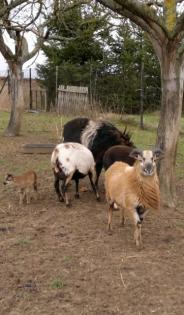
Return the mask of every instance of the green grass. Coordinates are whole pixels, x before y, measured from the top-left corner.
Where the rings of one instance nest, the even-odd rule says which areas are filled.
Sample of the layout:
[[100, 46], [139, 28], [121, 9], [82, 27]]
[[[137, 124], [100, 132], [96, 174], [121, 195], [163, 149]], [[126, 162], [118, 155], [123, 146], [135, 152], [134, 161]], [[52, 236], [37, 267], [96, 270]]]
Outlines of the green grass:
[[51, 288], [54, 289], [62, 289], [64, 286], [64, 282], [60, 279], [55, 279], [57, 280], [53, 280], [53, 282], [51, 284]]
[[[62, 128], [65, 123], [73, 117], [62, 117], [54, 113], [31, 113], [25, 112], [23, 116], [21, 133], [28, 139], [27, 142], [33, 138], [35, 142], [41, 141], [52, 142], [58, 142], [61, 138], [62, 132]], [[107, 114], [107, 119], [110, 121], [123, 131], [126, 125], [128, 130], [132, 137], [133, 142], [139, 147], [143, 149], [154, 147], [156, 139], [157, 128], [159, 119], [159, 114], [157, 111], [156, 113], [146, 114], [144, 116], [144, 122], [145, 128], [144, 130], [140, 129], [140, 115], [125, 115], [121, 117], [115, 114]], [[181, 122], [181, 134], [179, 140], [178, 146], [177, 163], [176, 173], [179, 178], [184, 177], [184, 136], [183, 138], [184, 130], [184, 117], [182, 117]], [[0, 133], [3, 134], [3, 132], [7, 126], [9, 118], [9, 113], [5, 112], [0, 112]], [[45, 171], [48, 167], [48, 161], [43, 159], [38, 158], [39, 166], [39, 170]], [[33, 168], [34, 164], [31, 159], [27, 162], [27, 167]], [[13, 171], [18, 171], [20, 166], [15, 164], [11, 166]], [[4, 159], [0, 158], [0, 166], [6, 165], [7, 162]], [[8, 138], [7, 141], [8, 144]]]
[[68, 263], [72, 261], [72, 257], [70, 256], [64, 256], [63, 258], [64, 262], [67, 262]]
[[22, 245], [23, 246], [31, 244], [30, 243], [30, 241], [26, 239], [21, 239], [17, 241], [16, 244], [17, 245]]
[[4, 112], [0, 111], [0, 133], [4, 133], [3, 132], [7, 126], [9, 118], [9, 114], [8, 112]]
[[45, 137], [48, 137], [49, 142], [52, 142], [56, 140], [60, 140], [62, 135], [62, 128], [64, 124], [65, 124], [67, 120], [66, 118], [62, 118], [58, 115], [51, 113], [41, 113], [37, 114], [29, 113], [25, 113], [24, 116], [22, 128], [22, 132], [24, 132], [27, 134], [37, 135], [40, 134]]

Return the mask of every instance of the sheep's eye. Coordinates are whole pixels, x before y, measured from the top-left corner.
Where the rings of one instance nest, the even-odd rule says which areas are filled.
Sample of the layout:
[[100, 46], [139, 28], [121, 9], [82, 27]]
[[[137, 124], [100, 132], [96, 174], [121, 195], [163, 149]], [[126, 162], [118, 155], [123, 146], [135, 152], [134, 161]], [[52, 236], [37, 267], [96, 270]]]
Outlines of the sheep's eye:
[[145, 158], [144, 156], [143, 159], [144, 163], [146, 159]]

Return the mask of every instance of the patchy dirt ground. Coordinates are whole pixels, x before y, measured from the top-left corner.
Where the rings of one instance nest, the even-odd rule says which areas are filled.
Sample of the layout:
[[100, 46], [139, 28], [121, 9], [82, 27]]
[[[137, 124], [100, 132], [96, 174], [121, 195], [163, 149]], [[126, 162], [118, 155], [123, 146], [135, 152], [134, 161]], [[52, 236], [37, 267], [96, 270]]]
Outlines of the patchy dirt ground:
[[[1, 138], [0, 166], [2, 183], [5, 173], [13, 171], [17, 174], [26, 169], [33, 168], [37, 171], [39, 178], [39, 199], [29, 205], [19, 206], [17, 196], [12, 188], [1, 185], [0, 192], [0, 246], [1, 250], [0, 261], [0, 315], [8, 315], [120, 315], [147, 315], [151, 314], [162, 315], [182, 315], [184, 307], [184, 260], [183, 256], [184, 242], [184, 219], [182, 206], [184, 197], [183, 195], [184, 181], [180, 181], [177, 188], [180, 207], [174, 211], [162, 209], [160, 216], [148, 215], [143, 226], [143, 234], [144, 248], [140, 251], [136, 249], [133, 240], [133, 228], [128, 220], [124, 228], [119, 227], [119, 213], [115, 212], [113, 216], [113, 235], [108, 235], [106, 229], [106, 207], [103, 190], [103, 184], [101, 180], [101, 192], [102, 200], [99, 204], [91, 191], [82, 192], [80, 200], [72, 200], [72, 208], [66, 208], [64, 204], [58, 202], [53, 187], [53, 177], [50, 168], [50, 155], [24, 155], [20, 153], [20, 147], [22, 143], [38, 142], [38, 138], [22, 137], [14, 139]], [[73, 186], [70, 186], [70, 194], [73, 199]], [[39, 138], [39, 142], [45, 142], [44, 138]], [[87, 178], [81, 184], [88, 184]]]

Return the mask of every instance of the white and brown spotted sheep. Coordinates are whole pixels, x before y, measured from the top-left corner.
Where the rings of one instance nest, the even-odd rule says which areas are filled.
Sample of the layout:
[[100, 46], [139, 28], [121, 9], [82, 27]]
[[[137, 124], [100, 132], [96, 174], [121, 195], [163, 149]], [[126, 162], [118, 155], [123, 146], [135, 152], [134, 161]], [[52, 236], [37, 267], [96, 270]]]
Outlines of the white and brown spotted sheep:
[[[54, 184], [56, 192], [60, 201], [64, 201], [68, 207], [70, 205], [69, 200], [67, 193], [67, 187], [70, 181], [74, 180], [76, 184], [76, 192], [75, 197], [79, 199], [79, 192], [78, 187], [79, 183], [79, 179], [84, 177], [88, 174], [92, 188], [96, 195], [97, 200], [99, 200], [99, 196], [97, 188], [95, 184], [96, 175], [95, 168], [95, 164], [93, 156], [90, 150], [83, 145], [78, 143], [71, 142], [62, 143], [57, 145], [54, 150], [51, 157], [51, 164], [54, 174], [55, 178], [55, 182]], [[60, 187], [60, 181], [62, 181], [61, 190]]]
[[162, 156], [162, 151], [159, 149], [142, 151], [134, 148], [130, 154], [136, 161], [132, 167], [123, 162], [116, 162], [108, 168], [108, 169], [105, 173], [105, 182], [106, 198], [109, 205], [108, 214], [108, 230], [111, 230], [112, 213], [114, 207], [118, 207], [121, 211], [121, 224], [124, 225], [125, 216], [128, 216], [132, 219], [135, 226], [134, 237], [137, 246], [142, 245], [141, 236], [141, 225], [144, 217], [148, 210], [159, 210], [160, 206], [160, 199], [159, 182], [157, 174], [155, 161]]

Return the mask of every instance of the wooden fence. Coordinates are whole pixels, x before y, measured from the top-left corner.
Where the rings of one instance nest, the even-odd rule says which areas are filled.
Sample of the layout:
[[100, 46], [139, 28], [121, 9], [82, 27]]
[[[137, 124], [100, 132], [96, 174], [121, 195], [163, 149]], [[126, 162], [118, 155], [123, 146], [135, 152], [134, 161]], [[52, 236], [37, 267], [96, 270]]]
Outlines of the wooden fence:
[[57, 107], [58, 111], [59, 114], [68, 115], [72, 115], [85, 114], [88, 110], [89, 112], [90, 106], [88, 96], [88, 87], [76, 86], [68, 86], [60, 85], [58, 89]]
[[47, 94], [45, 89], [34, 89], [30, 92], [32, 92], [30, 96], [31, 102], [31, 106], [29, 106], [29, 109], [37, 110], [42, 111], [46, 111], [47, 109]]

